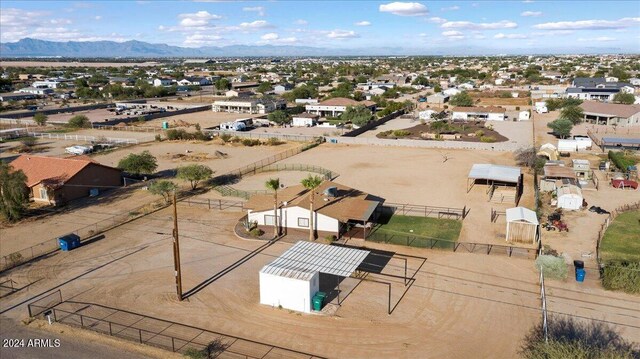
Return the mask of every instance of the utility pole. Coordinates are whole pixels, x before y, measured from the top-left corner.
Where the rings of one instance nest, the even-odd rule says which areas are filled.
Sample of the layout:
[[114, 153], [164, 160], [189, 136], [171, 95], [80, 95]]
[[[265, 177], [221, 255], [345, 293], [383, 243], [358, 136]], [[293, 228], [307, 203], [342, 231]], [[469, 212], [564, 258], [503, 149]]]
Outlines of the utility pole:
[[173, 217], [174, 221], [173, 238], [173, 244], [174, 264], [176, 284], [177, 295], [179, 300], [182, 301], [183, 299], [182, 291], [181, 274], [180, 260], [179, 245], [178, 224], [177, 215], [177, 209], [176, 192], [174, 189], [173, 194]]

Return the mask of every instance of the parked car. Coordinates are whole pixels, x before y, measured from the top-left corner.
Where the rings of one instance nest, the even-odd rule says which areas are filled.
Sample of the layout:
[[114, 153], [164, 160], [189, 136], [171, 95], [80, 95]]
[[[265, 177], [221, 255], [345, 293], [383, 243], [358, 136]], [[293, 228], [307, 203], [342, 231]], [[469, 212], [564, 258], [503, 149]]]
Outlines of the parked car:
[[638, 182], [632, 180], [622, 179], [612, 179], [611, 183], [614, 188], [624, 189], [627, 188], [637, 189], [638, 187]]
[[76, 145], [69, 147], [65, 148], [65, 152], [68, 153], [75, 155], [83, 155], [92, 152], [93, 148], [92, 147]]

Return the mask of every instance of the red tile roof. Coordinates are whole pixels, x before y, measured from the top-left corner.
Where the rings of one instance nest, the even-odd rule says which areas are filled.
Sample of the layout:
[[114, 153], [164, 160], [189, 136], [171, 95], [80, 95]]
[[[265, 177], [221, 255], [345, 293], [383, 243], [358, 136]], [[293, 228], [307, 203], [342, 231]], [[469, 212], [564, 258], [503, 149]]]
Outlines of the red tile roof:
[[58, 185], [62, 184], [72, 178], [90, 164], [98, 164], [92, 161], [77, 157], [72, 159], [38, 156], [22, 155], [10, 163], [14, 170], [22, 170], [27, 177], [27, 186], [32, 187], [44, 181], [51, 182]]

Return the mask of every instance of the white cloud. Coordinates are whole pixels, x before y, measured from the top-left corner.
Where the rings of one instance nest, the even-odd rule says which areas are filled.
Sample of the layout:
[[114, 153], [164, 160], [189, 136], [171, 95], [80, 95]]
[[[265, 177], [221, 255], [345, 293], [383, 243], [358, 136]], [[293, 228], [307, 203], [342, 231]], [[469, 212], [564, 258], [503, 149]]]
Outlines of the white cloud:
[[262, 35], [260, 38], [263, 40], [275, 40], [279, 38], [279, 35], [276, 33], [269, 33]]
[[359, 37], [359, 35], [353, 31], [341, 30], [338, 29], [328, 32], [326, 36], [329, 38], [336, 39], [342, 39], [355, 38]]
[[184, 39], [183, 45], [189, 47], [193, 47], [208, 46], [212, 45], [219, 44], [223, 38], [219, 35], [207, 34], [203, 34], [197, 31], [196, 33], [186, 36], [185, 41]]
[[518, 25], [514, 21], [503, 20], [498, 22], [492, 23], [475, 23], [467, 21], [454, 21], [446, 22], [441, 25], [442, 28], [455, 29], [453, 28], [460, 29], [487, 30], [518, 28]]
[[378, 7], [380, 12], [385, 12], [400, 16], [425, 16], [429, 13], [428, 8], [424, 5], [420, 3], [414, 2], [394, 2], [386, 4], [382, 4]]
[[272, 25], [264, 20], [255, 20], [257, 21], [249, 22], [244, 22], [240, 24], [240, 28], [247, 30], [251, 30], [260, 29], [270, 28], [275, 27]]
[[446, 22], [447, 22], [447, 20], [443, 18], [437, 17], [432, 17], [428, 19], [428, 21], [434, 23], [438, 24], [442, 24]]
[[357, 22], [353, 25], [360, 26], [370, 26], [371, 24], [371, 22], [367, 21], [361, 21]]
[[549, 30], [551, 31], [535, 32], [531, 33], [531, 35], [536, 36], [560, 36], [572, 34], [576, 31], [570, 30]]
[[308, 21], [301, 19], [299, 19], [295, 21], [294, 20], [294, 24], [299, 25], [307, 25], [308, 23]]
[[456, 5], [448, 7], [444, 7], [440, 9], [443, 11], [456, 11], [460, 9], [460, 7]]
[[509, 34], [499, 33], [493, 36], [496, 39], [525, 39], [529, 37], [523, 34]]
[[259, 16], [265, 16], [265, 8], [261, 6], [256, 6], [254, 7], [243, 7], [242, 10], [246, 12], [257, 12]]
[[209, 25], [210, 20], [215, 20], [223, 18], [218, 15], [209, 13], [208, 11], [199, 11], [195, 13], [189, 13], [179, 14], [178, 18], [182, 19], [180, 22], [180, 26], [187, 27], [198, 27], [205, 26]]
[[525, 11], [520, 14], [520, 15], [524, 17], [538, 17], [542, 15], [542, 12], [538, 11]]
[[604, 36], [599, 36], [601, 37], [589, 38], [578, 38], [578, 41], [583, 42], [608, 42], [617, 40], [616, 38]]
[[419, 37], [426, 37], [429, 35], [426, 33], [421, 33], [420, 32]]
[[623, 18], [616, 20], [587, 20], [573, 21], [551, 22], [533, 25], [534, 28], [544, 30], [601, 30], [618, 29], [640, 25], [640, 17], [635, 18]]
[[102, 18], [102, 16], [98, 16], [100, 15], [96, 16], [93, 18], [96, 20], [101, 20]]
[[442, 35], [450, 39], [464, 39], [465, 37], [463, 33], [459, 31], [451, 30], [447, 31], [442, 32]]

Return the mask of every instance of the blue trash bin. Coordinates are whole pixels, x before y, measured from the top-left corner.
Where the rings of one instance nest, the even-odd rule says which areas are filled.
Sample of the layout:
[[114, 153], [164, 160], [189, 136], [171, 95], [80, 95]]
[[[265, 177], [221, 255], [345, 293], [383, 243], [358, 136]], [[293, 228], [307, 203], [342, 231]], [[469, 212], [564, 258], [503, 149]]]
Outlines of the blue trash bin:
[[575, 277], [577, 282], [583, 282], [585, 278], [586, 272], [583, 268], [578, 268], [580, 269], [576, 269]]
[[58, 238], [58, 242], [59, 246], [62, 251], [69, 251], [74, 249], [80, 246], [80, 237], [74, 234], [68, 234], [68, 235], [61, 237]]

